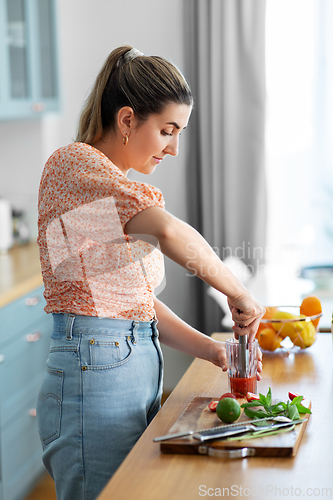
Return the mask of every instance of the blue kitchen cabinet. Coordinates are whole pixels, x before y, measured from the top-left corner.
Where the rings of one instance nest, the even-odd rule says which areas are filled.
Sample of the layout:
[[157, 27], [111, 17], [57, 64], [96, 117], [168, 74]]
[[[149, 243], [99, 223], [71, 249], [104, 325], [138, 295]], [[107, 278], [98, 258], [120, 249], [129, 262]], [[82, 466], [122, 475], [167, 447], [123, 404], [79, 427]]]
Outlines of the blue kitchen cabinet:
[[45, 300], [43, 296], [43, 287], [41, 287], [0, 309], [0, 500], [20, 500], [25, 497], [38, 478], [45, 470], [41, 460], [42, 449], [37, 430], [36, 413], [36, 406], [39, 388], [45, 371], [45, 364], [48, 357], [52, 327], [52, 317], [44, 312]]
[[59, 87], [56, 40], [55, 0], [0, 0], [0, 120], [36, 117], [59, 109]]

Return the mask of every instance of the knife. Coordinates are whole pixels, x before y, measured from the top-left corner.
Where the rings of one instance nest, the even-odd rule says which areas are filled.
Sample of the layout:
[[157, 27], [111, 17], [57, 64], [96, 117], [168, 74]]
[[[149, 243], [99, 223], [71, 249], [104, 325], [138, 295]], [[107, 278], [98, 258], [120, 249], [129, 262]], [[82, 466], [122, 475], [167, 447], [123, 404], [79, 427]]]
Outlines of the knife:
[[254, 434], [258, 433], [258, 435], [265, 435], [266, 432], [271, 432], [283, 427], [293, 427], [297, 424], [303, 422], [303, 420], [297, 420], [289, 422], [277, 424], [268, 426], [255, 426], [250, 423], [228, 430], [228, 429], [221, 431], [215, 431], [213, 432], [209, 429], [203, 432], [199, 433], [194, 433], [192, 437], [202, 442], [208, 440], [228, 437], [249, 432], [251, 432]]
[[[252, 420], [248, 422], [237, 423], [213, 427], [208, 429], [201, 429], [175, 433], [161, 436], [154, 438], [153, 441], [156, 442], [174, 439], [190, 436], [196, 434], [211, 432], [215, 431], [219, 432], [224, 429], [226, 431], [233, 428], [235, 429], [240, 427], [244, 428], [244, 425], [248, 425], [257, 422], [261, 422], [269, 420], [273, 420], [277, 417], [268, 417], [264, 419], [262, 418]], [[304, 418], [305, 419], [294, 420], [294, 421], [283, 423], [286, 425], [290, 425], [296, 423], [301, 423], [306, 421], [308, 419]], [[258, 430], [260, 430], [260, 426], [258, 426]]]

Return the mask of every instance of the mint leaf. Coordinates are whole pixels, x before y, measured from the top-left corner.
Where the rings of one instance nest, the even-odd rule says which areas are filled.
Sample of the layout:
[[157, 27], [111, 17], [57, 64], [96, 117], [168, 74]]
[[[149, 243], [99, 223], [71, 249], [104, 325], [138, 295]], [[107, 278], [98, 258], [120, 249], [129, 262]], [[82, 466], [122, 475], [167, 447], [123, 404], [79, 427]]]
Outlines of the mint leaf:
[[[300, 414], [311, 414], [312, 412], [306, 407], [302, 406], [301, 401], [303, 401], [303, 396], [297, 396], [291, 401], [286, 402], [282, 401], [272, 405], [272, 392], [270, 387], [267, 394], [268, 395], [259, 394], [259, 400], [252, 401], [242, 404], [241, 406], [244, 410], [245, 415], [251, 418], [259, 419], [267, 419], [268, 417], [283, 416], [290, 418], [292, 420], [296, 420], [300, 419]], [[264, 425], [260, 421], [259, 425]]]
[[260, 402], [261, 402], [263, 406], [267, 406], [268, 405], [267, 401], [266, 396], [260, 393], [259, 394]]
[[312, 414], [311, 410], [305, 407], [300, 404], [296, 404], [295, 406], [297, 407], [299, 413], [302, 414], [306, 413], [311, 414]]
[[304, 399], [303, 396], [298, 396], [296, 397], [292, 400], [290, 404], [293, 405], [301, 403], [302, 400]]
[[263, 410], [253, 410], [250, 408], [246, 408], [245, 407], [244, 412], [248, 417], [253, 418], [268, 418], [266, 417], [271, 416], [273, 415], [269, 414]]
[[283, 402], [280, 402], [276, 404], [269, 407], [268, 410], [275, 414], [279, 414], [285, 411], [287, 407], [287, 404]]
[[241, 408], [258, 407], [262, 406], [262, 404], [258, 401], [251, 401], [253, 402], [243, 403], [241, 406]]
[[272, 396], [271, 389], [270, 387], [266, 396], [266, 399], [267, 403], [266, 403], [269, 407], [272, 403]]
[[300, 417], [298, 410], [296, 405], [292, 405], [290, 404], [288, 408], [288, 415], [291, 420], [298, 420]]

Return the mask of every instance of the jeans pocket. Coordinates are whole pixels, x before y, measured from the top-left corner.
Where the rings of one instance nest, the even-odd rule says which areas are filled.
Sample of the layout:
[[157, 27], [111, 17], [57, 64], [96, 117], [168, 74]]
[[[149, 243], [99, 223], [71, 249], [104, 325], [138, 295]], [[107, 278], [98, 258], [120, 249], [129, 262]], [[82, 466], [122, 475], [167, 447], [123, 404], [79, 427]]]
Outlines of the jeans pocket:
[[116, 341], [111, 341], [106, 339], [98, 340], [93, 338], [89, 340], [89, 345], [90, 365], [87, 366], [87, 369], [101, 369], [114, 368], [122, 365], [128, 361], [132, 354], [132, 343], [130, 338], [121, 338]]
[[47, 371], [44, 378], [42, 385], [39, 392], [37, 404], [37, 411], [38, 429], [41, 440], [44, 446], [56, 439], [60, 436], [61, 421], [62, 407], [64, 374], [62, 370], [54, 369], [47, 367]]

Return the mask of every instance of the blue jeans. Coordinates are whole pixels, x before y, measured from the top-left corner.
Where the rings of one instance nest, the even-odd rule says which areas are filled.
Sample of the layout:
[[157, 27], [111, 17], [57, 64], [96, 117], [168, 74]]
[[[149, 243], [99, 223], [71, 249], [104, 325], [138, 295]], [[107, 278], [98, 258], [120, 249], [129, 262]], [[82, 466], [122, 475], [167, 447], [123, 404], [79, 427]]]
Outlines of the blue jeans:
[[54, 314], [54, 326], [46, 373], [39, 394], [37, 406], [38, 426], [43, 448], [43, 462], [54, 480], [58, 500], [94, 500], [106, 484], [160, 408], [163, 372], [163, 360], [155, 321], [143, 322], [62, 314]]

